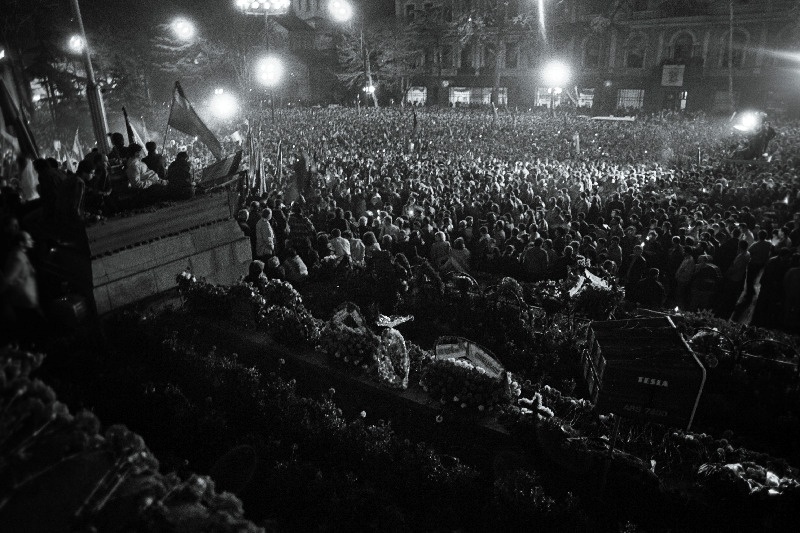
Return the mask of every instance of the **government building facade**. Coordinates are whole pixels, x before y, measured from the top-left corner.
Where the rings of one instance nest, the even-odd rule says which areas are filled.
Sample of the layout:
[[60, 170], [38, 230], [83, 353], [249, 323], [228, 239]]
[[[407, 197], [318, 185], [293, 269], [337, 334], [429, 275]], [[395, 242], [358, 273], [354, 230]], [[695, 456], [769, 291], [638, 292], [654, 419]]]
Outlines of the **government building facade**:
[[[727, 113], [748, 108], [800, 116], [800, 15], [793, 0], [558, 0], [395, 0], [395, 13], [400, 22], [420, 34], [420, 67], [405, 98], [419, 104], [460, 105], [488, 104], [493, 100], [500, 105], [523, 107], [573, 105], [595, 114], [625, 111], [657, 112], [661, 110], [683, 110], [688, 112]], [[568, 66], [569, 76], [563, 87], [549, 87], [544, 74], [547, 63], [557, 60]]]

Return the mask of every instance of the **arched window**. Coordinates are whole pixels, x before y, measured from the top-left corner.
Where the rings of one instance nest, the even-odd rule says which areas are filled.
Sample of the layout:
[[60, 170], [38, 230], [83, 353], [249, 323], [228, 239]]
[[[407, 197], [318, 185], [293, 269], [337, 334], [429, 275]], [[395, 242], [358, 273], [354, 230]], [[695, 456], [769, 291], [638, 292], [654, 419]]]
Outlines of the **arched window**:
[[594, 37], [590, 37], [586, 39], [584, 46], [583, 66], [587, 68], [597, 68], [601, 67], [603, 47], [603, 44], [600, 39]]
[[644, 64], [645, 50], [645, 41], [644, 36], [640, 35], [630, 37], [625, 45], [625, 51], [624, 64], [626, 68], [643, 68]]
[[472, 68], [473, 50], [472, 46], [468, 44], [464, 46], [461, 50], [460, 55], [460, 68]]
[[694, 39], [691, 34], [684, 32], [676, 36], [673, 41], [672, 50], [672, 59], [681, 62], [687, 62], [693, 57]]
[[730, 56], [731, 65], [733, 69], [740, 69], [744, 64], [745, 54], [748, 44], [749, 38], [746, 32], [740, 29], [734, 29], [733, 33], [732, 46], [729, 37], [729, 32], [725, 33], [723, 41], [721, 44], [721, 62], [720, 66], [727, 69]]

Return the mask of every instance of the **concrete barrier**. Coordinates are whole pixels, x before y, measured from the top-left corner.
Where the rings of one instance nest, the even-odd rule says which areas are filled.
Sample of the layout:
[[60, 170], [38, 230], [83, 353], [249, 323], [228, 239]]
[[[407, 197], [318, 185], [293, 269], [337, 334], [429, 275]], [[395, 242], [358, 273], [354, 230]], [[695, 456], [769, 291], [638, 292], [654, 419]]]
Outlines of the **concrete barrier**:
[[196, 276], [218, 284], [233, 284], [246, 274], [251, 258], [250, 238], [245, 237], [232, 215], [228, 198], [224, 194], [196, 201], [187, 202], [149, 213], [140, 214], [87, 229], [92, 259], [93, 290], [99, 315], [173, 289], [176, 285], [176, 276], [187, 267]]

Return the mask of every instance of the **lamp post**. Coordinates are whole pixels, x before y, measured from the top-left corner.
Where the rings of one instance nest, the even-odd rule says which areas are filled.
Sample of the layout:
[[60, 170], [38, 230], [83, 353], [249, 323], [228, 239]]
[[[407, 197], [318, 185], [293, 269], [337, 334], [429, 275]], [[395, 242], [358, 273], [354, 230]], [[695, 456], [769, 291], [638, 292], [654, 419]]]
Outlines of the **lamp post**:
[[[379, 107], [375, 91], [375, 85], [372, 78], [371, 68], [367, 51], [364, 45], [364, 37], [363, 24], [360, 24], [359, 30], [360, 50], [365, 80], [365, 84], [363, 91], [366, 97], [372, 97], [375, 107]], [[331, 0], [328, 6], [329, 12], [334, 20], [341, 23], [348, 23], [352, 24], [355, 18], [355, 13], [351, 4], [346, 0]]]
[[270, 88], [271, 119], [274, 123], [275, 118], [274, 99], [274, 89], [280, 81], [283, 75], [284, 67], [282, 61], [277, 56], [267, 56], [260, 60], [256, 67], [256, 76], [258, 81], [262, 84]]
[[562, 87], [568, 82], [570, 75], [569, 67], [561, 61], [551, 61], [545, 65], [542, 71], [542, 76], [547, 86], [550, 93], [550, 101], [551, 112], [555, 114], [555, 95], [562, 93]]
[[269, 32], [269, 16], [285, 14], [289, 9], [291, 5], [291, 0], [236, 0], [235, 5], [241, 12], [247, 15], [263, 16], [265, 24], [265, 42], [268, 53], [270, 49]]
[[80, 45], [85, 66], [87, 81], [87, 86], [86, 93], [91, 115], [94, 133], [98, 148], [102, 154], [108, 154], [108, 127], [106, 114], [101, 94], [96, 82], [93, 67], [91, 61], [90, 52], [82, 19], [79, 4], [79, 0], [71, 0], [74, 13], [78, 23], [79, 31], [79, 35], [74, 37], [70, 41], [70, 46], [78, 46], [78, 41], [76, 37], [81, 40]]
[[194, 36], [196, 32], [195, 25], [190, 21], [184, 18], [175, 18], [170, 25], [170, 26], [176, 37], [183, 41], [190, 41]]

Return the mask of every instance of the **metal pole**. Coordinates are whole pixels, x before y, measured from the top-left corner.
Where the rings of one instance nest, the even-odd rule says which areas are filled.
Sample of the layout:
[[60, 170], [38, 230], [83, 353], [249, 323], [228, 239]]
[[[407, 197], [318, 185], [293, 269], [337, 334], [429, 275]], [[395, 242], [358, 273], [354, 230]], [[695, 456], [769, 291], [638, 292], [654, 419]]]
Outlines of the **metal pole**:
[[84, 43], [83, 56], [87, 77], [87, 99], [89, 106], [92, 120], [93, 128], [98, 148], [102, 154], [108, 154], [108, 127], [106, 114], [101, 94], [96, 82], [91, 60], [88, 41], [86, 36], [79, 5], [79, 0], [71, 0], [73, 10], [77, 20], [81, 37]]
[[728, 78], [729, 100], [731, 112], [735, 110], [734, 94], [733, 89], [733, 64], [732, 60], [733, 44], [733, 23], [734, 19], [733, 12], [733, 1], [729, 0], [729, 23], [728, 56], [728, 60], [727, 64], [728, 70]]
[[275, 120], [275, 111], [274, 98], [275, 100], [274, 91], [274, 87], [273, 89], [272, 87], [270, 96], [271, 110], [271, 120], [274, 124]]

